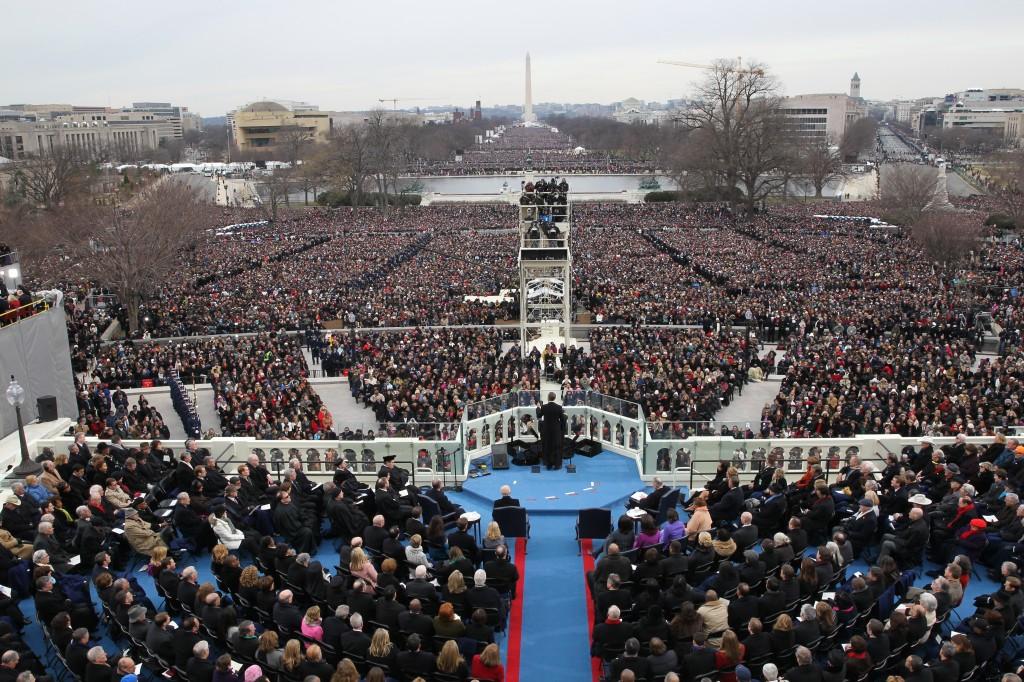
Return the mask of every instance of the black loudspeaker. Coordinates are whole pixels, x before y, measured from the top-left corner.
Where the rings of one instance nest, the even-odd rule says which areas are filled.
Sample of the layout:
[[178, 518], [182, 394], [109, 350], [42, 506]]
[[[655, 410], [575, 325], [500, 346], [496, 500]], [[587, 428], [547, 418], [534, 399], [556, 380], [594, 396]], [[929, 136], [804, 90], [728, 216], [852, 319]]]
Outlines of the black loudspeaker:
[[495, 444], [492, 448], [491, 456], [492, 460], [491, 466], [492, 470], [505, 470], [509, 469], [509, 461], [507, 444]]
[[577, 443], [575, 451], [582, 456], [593, 458], [602, 452], [602, 447], [600, 443], [591, 439], [582, 439]]
[[37, 398], [37, 404], [38, 420], [41, 422], [55, 421], [58, 417], [57, 404], [55, 396], [41, 396]]

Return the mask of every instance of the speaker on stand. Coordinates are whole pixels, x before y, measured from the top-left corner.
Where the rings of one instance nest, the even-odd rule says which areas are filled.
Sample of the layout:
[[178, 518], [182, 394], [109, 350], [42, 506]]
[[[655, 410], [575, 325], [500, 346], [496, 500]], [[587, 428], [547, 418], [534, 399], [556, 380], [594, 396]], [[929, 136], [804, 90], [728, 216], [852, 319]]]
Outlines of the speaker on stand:
[[507, 444], [502, 443], [493, 445], [491, 453], [492, 463], [491, 469], [495, 470], [506, 470], [510, 468], [509, 463], [508, 448]]
[[57, 404], [55, 396], [41, 396], [37, 398], [37, 406], [38, 420], [42, 422], [56, 421], [58, 417]]

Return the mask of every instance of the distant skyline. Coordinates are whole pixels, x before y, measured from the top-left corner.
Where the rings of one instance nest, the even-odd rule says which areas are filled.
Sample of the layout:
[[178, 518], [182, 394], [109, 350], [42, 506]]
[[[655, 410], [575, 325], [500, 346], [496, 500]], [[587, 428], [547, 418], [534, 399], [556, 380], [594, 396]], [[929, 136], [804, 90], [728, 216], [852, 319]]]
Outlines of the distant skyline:
[[855, 5], [786, 0], [768, 4], [737, 0], [703, 3], [664, 1], [628, 6], [606, 0], [568, 0], [539, 7], [504, 3], [348, 3], [311, 0], [203, 3], [181, 0], [172, 6], [114, 0], [99, 4], [58, 3], [13, 3], [5, 8], [5, 63], [0, 96], [4, 103], [62, 103], [121, 107], [135, 101], [171, 101], [207, 117], [219, 116], [247, 102], [274, 97], [312, 102], [327, 110], [360, 110], [379, 106], [378, 98], [412, 98], [399, 108], [448, 104], [466, 107], [479, 98], [485, 107], [522, 102], [525, 52], [532, 53], [534, 102], [610, 103], [631, 97], [660, 102], [688, 96], [702, 71], [656, 64], [662, 58], [701, 63], [737, 56], [766, 63], [789, 94], [847, 91], [852, 73], [859, 72], [865, 99], [912, 99], [976, 87], [1023, 87], [1024, 4], [1017, 0], [984, 0], [968, 5], [950, 0], [887, 2], [868, 0]]

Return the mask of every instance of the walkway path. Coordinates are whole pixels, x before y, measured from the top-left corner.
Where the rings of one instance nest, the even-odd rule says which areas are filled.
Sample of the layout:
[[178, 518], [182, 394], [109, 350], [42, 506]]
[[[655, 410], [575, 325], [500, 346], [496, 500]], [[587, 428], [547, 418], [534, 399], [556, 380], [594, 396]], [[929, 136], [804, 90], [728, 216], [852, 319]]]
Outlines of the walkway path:
[[718, 412], [715, 416], [716, 423], [721, 424], [728, 422], [740, 422], [741, 430], [746, 422], [750, 423], [752, 429], [756, 432], [760, 425], [762, 409], [766, 403], [772, 401], [778, 393], [781, 383], [781, 375], [774, 375], [759, 383], [750, 383], [746, 384], [742, 395], [736, 395], [729, 405]]
[[346, 426], [352, 430], [362, 429], [364, 433], [369, 429], [377, 430], [379, 425], [373, 411], [359, 403], [352, 397], [346, 378], [331, 378], [329, 379], [313, 380], [312, 384], [317, 393], [321, 398], [333, 417], [334, 423], [334, 430], [339, 434]]
[[[197, 387], [195, 394], [196, 405], [199, 418], [204, 432], [212, 428], [218, 435], [222, 432], [218, 414], [215, 408], [214, 393], [211, 386]], [[189, 394], [192, 394], [191, 387], [188, 387]]]

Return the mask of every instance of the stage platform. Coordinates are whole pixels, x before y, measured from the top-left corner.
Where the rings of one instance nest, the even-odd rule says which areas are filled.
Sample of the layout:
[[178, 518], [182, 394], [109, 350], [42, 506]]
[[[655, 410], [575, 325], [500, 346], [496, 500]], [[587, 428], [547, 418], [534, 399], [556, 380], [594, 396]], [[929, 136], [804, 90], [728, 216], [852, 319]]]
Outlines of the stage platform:
[[530, 467], [511, 465], [508, 470], [495, 471], [491, 469], [490, 456], [477, 461], [487, 466], [488, 475], [466, 479], [462, 495], [472, 500], [468, 508], [489, 509], [494, 501], [500, 496], [500, 487], [507, 484], [512, 488], [512, 496], [517, 498], [530, 514], [575, 514], [580, 508], [605, 507], [621, 510], [627, 497], [635, 491], [647, 487], [641, 480], [634, 459], [608, 452], [604, 452], [593, 458], [577, 456], [573, 460], [577, 468], [576, 473], [568, 473], [564, 467], [557, 471], [546, 471], [542, 465], [539, 473], [531, 473]]

